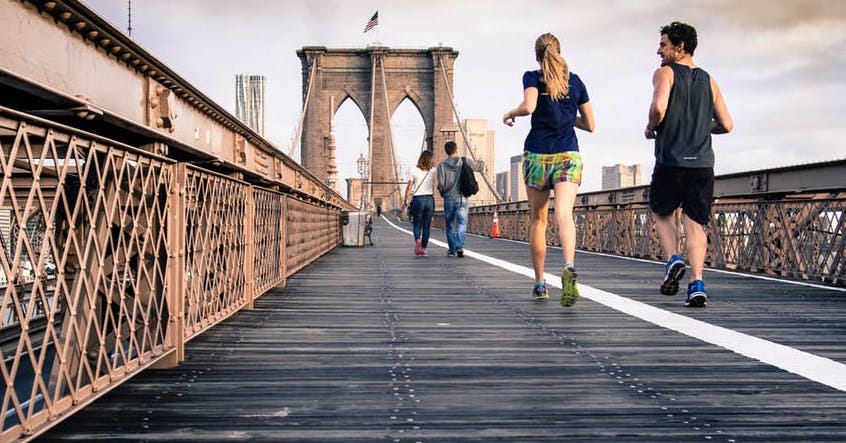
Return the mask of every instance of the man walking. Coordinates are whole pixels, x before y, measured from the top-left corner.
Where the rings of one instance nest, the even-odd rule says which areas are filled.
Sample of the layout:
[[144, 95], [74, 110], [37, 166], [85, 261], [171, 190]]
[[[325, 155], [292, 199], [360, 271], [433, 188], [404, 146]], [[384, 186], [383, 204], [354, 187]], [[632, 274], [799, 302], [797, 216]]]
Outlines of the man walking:
[[482, 171], [484, 167], [484, 161], [476, 161], [463, 157], [459, 157], [456, 143], [450, 140], [445, 143], [444, 148], [448, 157], [439, 163], [437, 167], [437, 188], [444, 201], [444, 208], [445, 228], [448, 247], [448, 256], [454, 256], [463, 257], [463, 250], [468, 221], [469, 205], [468, 197], [463, 195], [459, 186], [459, 173], [464, 160], [473, 171]]
[[686, 238], [686, 250], [691, 269], [685, 306], [705, 307], [707, 299], [703, 277], [704, 262], [707, 249], [707, 238], [704, 227], [710, 220], [714, 180], [714, 156], [711, 134], [724, 134], [733, 130], [733, 123], [717, 83], [707, 72], [696, 66], [692, 58], [697, 45], [696, 29], [686, 23], [674, 22], [661, 28], [658, 53], [662, 64], [653, 75], [653, 97], [644, 134], [646, 138], [655, 140], [655, 163], [650, 188], [649, 201], [659, 239], [666, 258], [665, 273], [660, 292], [666, 295], [676, 295], [679, 290], [679, 282], [685, 273], [685, 263], [676, 250], [679, 240], [674, 214], [679, 207], [684, 215], [683, 225]]

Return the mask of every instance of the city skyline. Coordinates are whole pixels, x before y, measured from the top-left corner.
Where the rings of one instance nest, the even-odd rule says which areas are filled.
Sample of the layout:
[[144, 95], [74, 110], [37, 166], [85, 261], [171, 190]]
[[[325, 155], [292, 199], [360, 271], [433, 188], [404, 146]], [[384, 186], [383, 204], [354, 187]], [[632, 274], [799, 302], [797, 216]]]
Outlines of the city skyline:
[[[241, 71], [265, 75], [273, 93], [267, 96], [267, 138], [286, 154], [302, 109], [302, 73], [295, 51], [303, 46], [366, 47], [377, 37], [384, 46], [425, 48], [441, 44], [457, 50], [454, 93], [461, 119], [486, 119], [497, 139], [495, 173], [507, 170], [510, 157], [521, 152], [529, 118], [520, 118], [512, 129], [501, 124], [501, 116], [522, 99], [520, 79], [525, 70], [536, 69], [532, 46], [537, 35], [550, 30], [561, 39], [563, 56], [586, 83], [598, 120], [595, 134], [578, 133], [586, 165], [582, 191], [600, 190], [602, 166], [641, 163], [646, 176], [653, 169], [652, 144], [642, 136], [651, 94], [651, 77], [659, 62], [656, 52], [660, 26], [677, 19], [693, 24], [699, 32], [699, 46], [693, 59], [718, 80], [735, 123], [734, 133], [714, 138], [718, 174], [844, 158], [844, 150], [835, 142], [845, 137], [846, 81], [840, 73], [846, 64], [846, 1], [749, 1], [737, 4], [728, 0], [616, 2], [609, 0], [590, 3], [539, 1], [529, 10], [517, 3], [503, 1], [450, 3], [438, 0], [424, 4], [410, 1], [381, 2], [295, 1], [280, 3], [182, 0], [178, 2], [151, 0], [133, 5], [133, 39], [228, 110], [234, 108], [233, 74]], [[360, 110], [346, 103], [336, 115], [339, 179], [356, 176], [354, 160], [366, 149], [366, 128]], [[423, 120], [409, 102], [402, 103], [391, 123], [401, 162], [413, 164], [421, 145]], [[126, 25], [125, 1], [89, 0], [91, 7], [125, 32]], [[379, 10], [379, 26], [364, 35], [361, 30], [375, 10]]]

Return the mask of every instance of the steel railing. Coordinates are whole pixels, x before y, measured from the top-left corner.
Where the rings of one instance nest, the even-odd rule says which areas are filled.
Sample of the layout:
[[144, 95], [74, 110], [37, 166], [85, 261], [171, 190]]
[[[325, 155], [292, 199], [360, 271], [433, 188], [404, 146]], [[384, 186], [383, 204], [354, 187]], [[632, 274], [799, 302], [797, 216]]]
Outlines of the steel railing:
[[[846, 183], [846, 160], [828, 162], [718, 177], [714, 186], [718, 193], [713, 206], [711, 219], [706, 228], [709, 242], [706, 263], [708, 267], [754, 272], [778, 277], [819, 282], [846, 287]], [[574, 213], [577, 227], [577, 248], [585, 250], [659, 260], [663, 259], [648, 204], [648, 187], [640, 187], [584, 194], [578, 199]], [[503, 237], [527, 242], [530, 222], [528, 203], [523, 201], [471, 208], [468, 232], [480, 235], [490, 235], [494, 209], [498, 214], [499, 231]], [[550, 213], [546, 241], [551, 245], [559, 245], [558, 230]], [[764, 183], [780, 181], [783, 185], [760, 190], [761, 176]], [[442, 214], [435, 223], [443, 227]], [[684, 236], [680, 217], [678, 227]], [[813, 188], [807, 185], [812, 181], [817, 182]], [[752, 189], [745, 188], [747, 182]]]
[[341, 243], [340, 207], [327, 202], [256, 186], [240, 180], [10, 110], [0, 108], [0, 145], [4, 154], [0, 166], [0, 346], [4, 363], [0, 370], [3, 379], [0, 440], [24, 439], [36, 435], [148, 366], [173, 366], [183, 359], [185, 342], [241, 309], [250, 308], [254, 299], [274, 287], [284, 284], [287, 277]]

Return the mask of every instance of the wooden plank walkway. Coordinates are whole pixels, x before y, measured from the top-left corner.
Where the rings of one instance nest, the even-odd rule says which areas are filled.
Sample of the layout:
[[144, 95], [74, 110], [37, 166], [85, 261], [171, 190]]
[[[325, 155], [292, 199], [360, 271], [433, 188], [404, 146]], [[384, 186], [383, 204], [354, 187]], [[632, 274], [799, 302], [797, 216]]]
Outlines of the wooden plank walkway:
[[[650, 442], [707, 441], [729, 442], [846, 441], [846, 392], [784, 370], [635, 317], [586, 298], [606, 291], [645, 303], [670, 317], [679, 314], [833, 360], [835, 375], [846, 360], [846, 292], [715, 272], [705, 275], [711, 297], [707, 309], [685, 309], [681, 296], [665, 297], [656, 292], [663, 266], [656, 263], [580, 253], [577, 259], [582, 283], [584, 296], [574, 308], [563, 308], [554, 300], [542, 304], [529, 299], [531, 279], [469, 256], [462, 259], [446, 257], [445, 249], [430, 245], [430, 258], [413, 257], [410, 236], [379, 220], [373, 233], [374, 247], [337, 249], [289, 280], [288, 286], [263, 296], [252, 311], [241, 313], [189, 343], [186, 361], [176, 369], [144, 372], [40, 437], [39, 441], [210, 441], [337, 442], [372, 441], [415, 442], [565, 441]], [[469, 236], [467, 246], [470, 251], [525, 266], [529, 263], [526, 244]], [[559, 250], [550, 248], [549, 270], [555, 272], [561, 263]]]

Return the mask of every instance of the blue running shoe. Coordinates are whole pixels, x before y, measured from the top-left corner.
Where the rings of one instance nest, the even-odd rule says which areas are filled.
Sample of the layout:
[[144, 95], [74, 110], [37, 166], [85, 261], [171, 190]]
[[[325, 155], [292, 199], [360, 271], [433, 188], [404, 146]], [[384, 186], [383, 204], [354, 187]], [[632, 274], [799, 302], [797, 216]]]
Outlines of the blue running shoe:
[[680, 289], [679, 282], [685, 274], [686, 266], [684, 262], [680, 256], [676, 254], [671, 257], [665, 266], [665, 276], [660, 288], [660, 293], [666, 295], [676, 295]]
[[532, 295], [534, 300], [539, 301], [544, 301], [549, 299], [548, 291], [546, 286], [544, 281], [544, 283], [535, 284], [532, 291]]
[[685, 302], [685, 306], [692, 307], [706, 307], [707, 295], [705, 291], [705, 286], [703, 281], [699, 280], [696, 280], [688, 285], [687, 298]]

